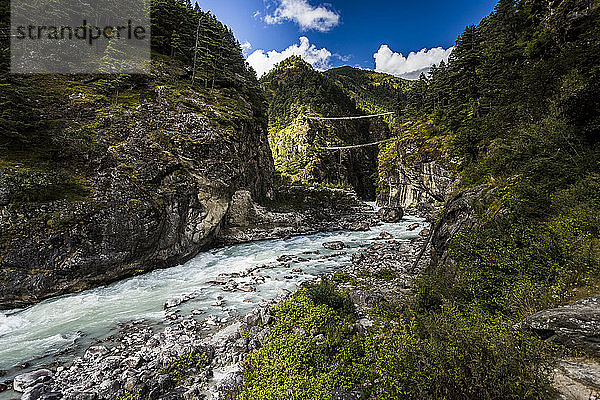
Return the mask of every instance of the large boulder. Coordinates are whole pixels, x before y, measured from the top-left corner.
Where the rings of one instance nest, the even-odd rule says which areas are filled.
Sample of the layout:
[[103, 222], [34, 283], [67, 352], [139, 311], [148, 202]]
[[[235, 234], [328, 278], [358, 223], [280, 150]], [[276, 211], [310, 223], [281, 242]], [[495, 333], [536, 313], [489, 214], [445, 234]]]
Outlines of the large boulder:
[[383, 222], [388, 223], [397, 223], [402, 220], [404, 216], [404, 212], [402, 208], [398, 207], [384, 207], [379, 210], [379, 216]]
[[589, 354], [597, 356], [600, 355], [600, 296], [581, 300], [569, 305], [553, 309], [545, 310], [528, 317], [520, 326], [526, 328], [551, 341], [582, 350]]
[[53, 374], [50, 370], [46, 369], [42, 369], [30, 372], [29, 372], [16, 376], [13, 381], [13, 389], [17, 392], [23, 393], [29, 388], [41, 383], [47, 382], [52, 379]]

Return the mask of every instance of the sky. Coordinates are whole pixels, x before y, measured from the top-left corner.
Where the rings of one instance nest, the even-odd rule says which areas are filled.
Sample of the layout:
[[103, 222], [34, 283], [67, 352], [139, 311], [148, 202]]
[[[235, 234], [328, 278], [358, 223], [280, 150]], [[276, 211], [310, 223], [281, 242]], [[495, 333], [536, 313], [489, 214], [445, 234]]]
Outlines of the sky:
[[317, 69], [322, 70], [347, 65], [387, 73], [408, 79], [417, 79], [421, 72], [429, 71], [430, 66], [448, 58], [458, 35], [462, 33], [467, 25], [476, 24], [493, 10], [496, 0], [410, 0], [383, 1], [375, 0], [196, 0], [203, 10], [210, 11], [233, 30], [242, 47], [249, 64], [256, 70], [259, 77], [268, 72], [279, 62], [292, 55], [299, 55]]

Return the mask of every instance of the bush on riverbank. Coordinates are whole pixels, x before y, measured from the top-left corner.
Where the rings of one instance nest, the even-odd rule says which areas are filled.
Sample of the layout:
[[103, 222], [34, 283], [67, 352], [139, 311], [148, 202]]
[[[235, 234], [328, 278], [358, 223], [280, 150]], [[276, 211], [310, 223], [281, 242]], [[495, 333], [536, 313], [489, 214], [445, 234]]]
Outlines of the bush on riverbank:
[[456, 307], [445, 305], [435, 312], [428, 313], [400, 312], [401, 308], [389, 304], [374, 311], [377, 322], [375, 327], [366, 334], [359, 334], [355, 324], [356, 318], [349, 300], [330, 283], [324, 283], [304, 289], [278, 307], [272, 332], [262, 348], [251, 353], [244, 366], [245, 385], [237, 399], [330, 399], [335, 391], [359, 392], [362, 399], [414, 399], [437, 398], [486, 399], [547, 399], [550, 388], [545, 368], [548, 352], [541, 342], [513, 329], [513, 321], [498, 316], [494, 317], [480, 310], [461, 311]]

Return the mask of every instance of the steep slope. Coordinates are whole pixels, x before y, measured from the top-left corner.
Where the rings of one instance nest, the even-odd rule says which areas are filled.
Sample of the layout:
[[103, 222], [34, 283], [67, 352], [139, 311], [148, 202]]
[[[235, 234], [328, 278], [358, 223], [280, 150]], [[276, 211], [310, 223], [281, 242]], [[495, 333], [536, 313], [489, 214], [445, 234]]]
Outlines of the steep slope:
[[398, 127], [399, 116], [401, 116], [406, 103], [406, 91], [411, 87], [411, 82], [391, 75], [376, 72], [347, 66], [327, 70], [324, 74], [332, 80], [337, 85], [342, 88], [345, 93], [356, 102], [357, 106], [366, 114], [377, 114], [391, 112], [396, 112], [396, 115], [387, 116], [383, 119], [389, 125], [391, 130], [395, 131]]
[[[211, 16], [175, 0], [153, 2], [153, 21], [156, 33], [151, 74], [146, 76], [26, 76], [0, 75], [2, 112], [0, 126], [0, 308], [20, 307], [51, 296], [80, 290], [158, 268], [172, 266], [187, 260], [212, 243], [224, 220], [234, 192], [239, 189], [249, 190], [255, 198], [265, 197], [271, 189], [273, 164], [267, 141], [264, 100], [253, 72], [246, 67], [239, 46], [230, 31]], [[200, 58], [198, 66], [211, 65], [196, 72], [197, 82], [192, 85], [191, 49], [195, 48], [195, 38], [181, 39], [176, 46], [168, 40], [200, 19], [204, 25], [200, 46], [223, 56], [217, 60]], [[6, 71], [7, 59], [2, 58], [2, 68]]]

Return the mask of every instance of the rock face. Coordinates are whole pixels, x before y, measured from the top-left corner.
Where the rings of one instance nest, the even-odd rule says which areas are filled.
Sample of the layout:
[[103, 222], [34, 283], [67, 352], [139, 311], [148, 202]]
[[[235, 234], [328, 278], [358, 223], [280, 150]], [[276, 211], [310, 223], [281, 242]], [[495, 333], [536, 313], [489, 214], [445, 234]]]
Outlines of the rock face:
[[136, 107], [122, 114], [100, 117], [93, 105], [65, 97], [64, 104], [56, 104], [57, 119], [86, 123], [100, 120], [94, 138], [98, 150], [87, 155], [79, 173], [85, 176], [86, 195], [38, 203], [21, 203], [9, 200], [14, 193], [23, 187], [23, 183], [16, 180], [17, 171], [0, 169], [0, 309], [22, 307], [52, 296], [79, 291], [159, 268], [170, 267], [186, 261], [213, 243], [223, 224], [234, 193], [242, 188], [257, 198], [265, 197], [270, 191], [274, 167], [268, 144], [265, 124], [254, 116], [253, 106], [243, 99], [236, 98], [238, 110], [248, 116], [230, 121], [226, 126], [213, 120], [214, 108], [199, 94], [189, 89], [185, 94], [185, 102], [160, 85]]
[[314, 183], [351, 186], [362, 198], [374, 199], [376, 194], [374, 175], [377, 169], [377, 148], [373, 146], [339, 152], [321, 150], [327, 144], [338, 146], [354, 145], [377, 142], [390, 136], [390, 129], [384, 122], [375, 119], [369, 120], [338, 121], [333, 124], [325, 124], [307, 119], [300, 115], [297, 110], [310, 110], [310, 114], [325, 116], [357, 116], [369, 114], [359, 108], [350, 91], [345, 90], [326, 74], [319, 72], [299, 57], [293, 56], [282, 62], [273, 71], [261, 78], [261, 83], [267, 94], [269, 105], [269, 137], [275, 160], [275, 165], [285, 182], [290, 183], [314, 184]]
[[474, 226], [476, 222], [474, 215], [474, 202], [483, 201], [494, 192], [486, 186], [479, 186], [464, 192], [460, 193], [447, 202], [442, 215], [432, 234], [431, 251], [431, 260], [433, 265], [437, 265], [441, 263], [445, 263], [449, 258], [448, 250], [449, 242], [459, 233], [463, 230]]
[[582, 350], [588, 354], [596, 356], [600, 355], [600, 297], [594, 297], [585, 299], [566, 306], [554, 309], [542, 311], [527, 318], [522, 325], [527, 328], [537, 333], [543, 337], [564, 345]]
[[403, 157], [398, 157], [397, 166], [394, 173], [386, 173], [382, 174], [382, 186], [387, 189], [385, 193], [379, 196], [378, 201], [378, 206], [385, 206], [400, 207], [405, 209], [416, 208], [421, 208], [425, 206], [429, 203], [442, 202], [446, 199], [452, 181], [450, 172], [439, 161], [423, 162], [416, 165], [412, 165], [405, 161]]

